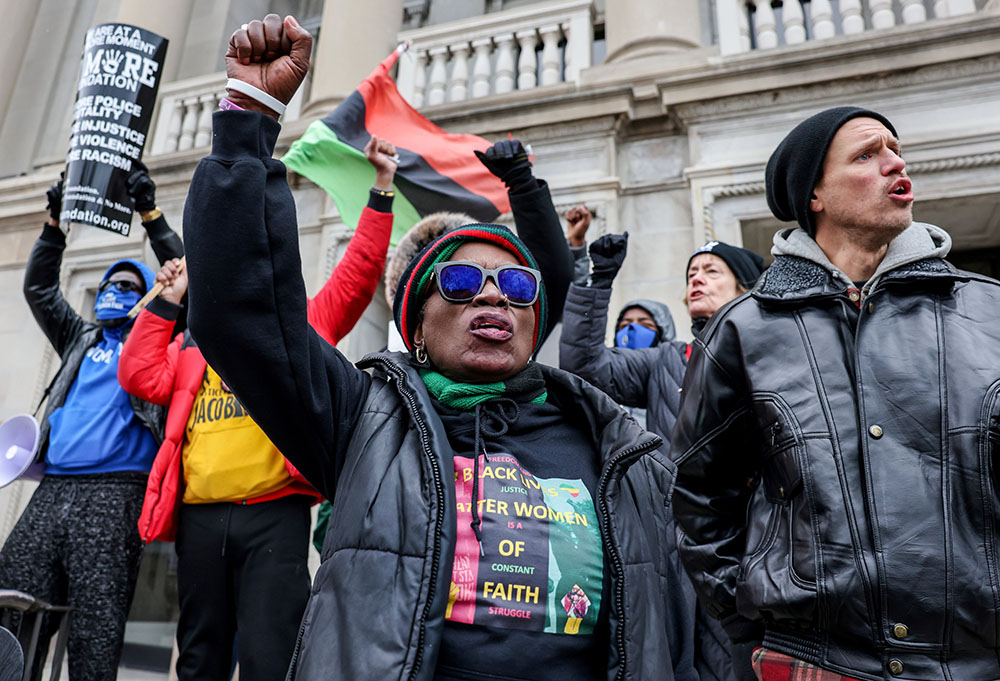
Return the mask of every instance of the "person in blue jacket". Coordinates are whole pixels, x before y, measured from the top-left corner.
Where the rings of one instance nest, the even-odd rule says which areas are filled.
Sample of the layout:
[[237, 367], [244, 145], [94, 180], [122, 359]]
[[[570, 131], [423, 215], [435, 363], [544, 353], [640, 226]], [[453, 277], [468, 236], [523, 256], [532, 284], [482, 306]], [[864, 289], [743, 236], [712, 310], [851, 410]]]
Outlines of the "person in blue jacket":
[[[137, 577], [142, 547], [137, 527], [148, 472], [162, 437], [164, 409], [128, 395], [118, 384], [117, 367], [122, 345], [133, 323], [126, 315], [154, 283], [154, 273], [141, 261], [123, 258], [110, 266], [101, 279], [94, 306], [95, 323], [87, 321], [69, 306], [59, 288], [59, 272], [67, 237], [59, 227], [62, 181], [48, 191], [50, 217], [34, 246], [25, 269], [24, 294], [35, 319], [61, 359], [60, 369], [46, 391], [47, 403], [41, 423], [39, 455], [45, 462], [45, 475], [0, 552], [0, 588], [15, 589], [45, 601], [71, 607], [68, 643], [69, 681], [110, 681], [116, 678], [123, 642], [125, 624]], [[143, 166], [130, 176], [128, 186], [159, 261], [183, 256], [181, 239], [168, 227], [155, 203], [155, 187]], [[55, 622], [44, 623], [35, 668], [39, 679]]]

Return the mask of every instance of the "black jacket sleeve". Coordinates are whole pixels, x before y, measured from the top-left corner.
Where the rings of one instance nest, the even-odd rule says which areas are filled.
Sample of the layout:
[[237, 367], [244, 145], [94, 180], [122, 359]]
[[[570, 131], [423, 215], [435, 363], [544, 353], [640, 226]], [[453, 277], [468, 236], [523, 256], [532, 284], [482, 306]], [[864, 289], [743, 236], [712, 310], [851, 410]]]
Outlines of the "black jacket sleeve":
[[586, 286], [590, 273], [590, 260], [588, 251], [588, 247], [585, 243], [583, 246], [577, 247], [570, 246], [570, 251], [574, 259], [574, 266], [573, 283], [583, 286]]
[[675, 352], [669, 344], [652, 348], [630, 349], [609, 348], [605, 344], [608, 308], [612, 289], [584, 287], [574, 283], [569, 288], [563, 315], [563, 328], [560, 340], [559, 362], [560, 368], [575, 374], [601, 389], [617, 402], [626, 406], [646, 408], [648, 400], [648, 384], [655, 367], [662, 362], [661, 352]]
[[543, 332], [542, 343], [561, 318], [568, 288], [574, 273], [574, 259], [565, 237], [546, 182], [538, 179], [534, 179], [509, 191], [509, 199], [518, 235], [532, 253], [539, 265], [546, 291], [549, 307], [548, 327]]
[[700, 339], [695, 340], [684, 381], [682, 401], [671, 441], [671, 457], [679, 469], [672, 499], [674, 515], [679, 527], [678, 537], [681, 556], [702, 601], [709, 613], [722, 621], [731, 637], [737, 638], [737, 632], [729, 629], [747, 621], [737, 615], [735, 593], [738, 573], [745, 548], [746, 516], [752, 489], [749, 483], [758, 468], [757, 434], [752, 430], [752, 405], [741, 361], [738, 332], [721, 319], [711, 334], [708, 345]]
[[150, 245], [161, 266], [168, 260], [183, 257], [185, 253], [183, 244], [179, 236], [169, 226], [163, 214], [148, 222], [142, 222], [150, 239]]
[[79, 335], [87, 324], [65, 300], [59, 286], [61, 260], [66, 246], [66, 237], [59, 228], [46, 224], [41, 235], [36, 241], [29, 257], [26, 268], [23, 290], [27, 302], [35, 319], [61, 358], [72, 340]]
[[191, 332], [209, 364], [219, 372], [274, 444], [324, 496], [332, 499], [350, 439], [372, 380], [316, 334], [307, 322], [307, 297], [302, 277], [295, 208], [283, 164], [271, 158], [280, 125], [257, 112], [233, 111], [214, 113], [213, 153], [201, 161], [193, 177], [185, 208], [184, 232], [188, 255]]
[[[158, 217], [142, 224], [150, 238], [150, 245], [161, 267], [167, 260], [183, 257], [185, 253], [183, 244], [179, 236], [170, 228], [163, 213]], [[186, 292], [182, 298], [180, 311], [172, 334], [182, 333], [187, 327], [187, 321], [189, 306], [189, 299]]]

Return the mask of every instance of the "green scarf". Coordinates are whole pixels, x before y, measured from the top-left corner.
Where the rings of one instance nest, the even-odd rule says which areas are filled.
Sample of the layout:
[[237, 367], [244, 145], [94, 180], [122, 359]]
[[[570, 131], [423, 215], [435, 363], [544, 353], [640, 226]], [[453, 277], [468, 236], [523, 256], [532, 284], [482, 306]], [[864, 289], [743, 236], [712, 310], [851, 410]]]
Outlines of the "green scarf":
[[541, 370], [535, 362], [530, 362], [524, 370], [507, 381], [482, 384], [458, 383], [435, 371], [424, 369], [419, 370], [420, 375], [431, 395], [446, 407], [464, 411], [473, 411], [478, 404], [497, 398], [507, 398], [521, 403], [540, 404], [545, 403], [547, 396]]

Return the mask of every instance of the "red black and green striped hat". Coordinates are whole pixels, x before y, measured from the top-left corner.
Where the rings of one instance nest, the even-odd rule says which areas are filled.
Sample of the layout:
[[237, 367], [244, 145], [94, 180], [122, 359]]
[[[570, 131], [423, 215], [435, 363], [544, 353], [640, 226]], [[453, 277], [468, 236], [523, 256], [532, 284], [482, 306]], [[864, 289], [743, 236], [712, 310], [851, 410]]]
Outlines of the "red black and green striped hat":
[[[430, 291], [434, 264], [448, 260], [463, 243], [478, 241], [495, 245], [513, 254], [520, 265], [538, 269], [535, 259], [523, 242], [507, 227], [495, 224], [469, 224], [440, 236], [429, 244], [412, 260], [402, 275], [394, 297], [393, 313], [396, 326], [407, 348], [413, 352], [413, 332], [419, 324], [420, 312]], [[533, 352], [538, 350], [547, 318], [547, 306], [544, 284], [540, 283], [538, 299], [533, 307], [535, 314], [535, 326], [533, 342]]]

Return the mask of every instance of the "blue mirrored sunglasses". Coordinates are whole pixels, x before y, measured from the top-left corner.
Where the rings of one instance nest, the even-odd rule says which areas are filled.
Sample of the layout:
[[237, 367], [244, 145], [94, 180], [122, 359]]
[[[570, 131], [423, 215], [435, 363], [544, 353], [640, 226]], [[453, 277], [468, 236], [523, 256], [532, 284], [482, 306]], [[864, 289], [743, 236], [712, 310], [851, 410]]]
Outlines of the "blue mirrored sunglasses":
[[531, 268], [515, 265], [507, 265], [488, 270], [473, 262], [449, 262], [436, 263], [433, 271], [439, 292], [445, 300], [455, 303], [464, 303], [473, 300], [483, 289], [488, 278], [492, 278], [500, 292], [505, 296], [510, 304], [516, 306], [530, 306], [534, 304], [539, 294], [541, 275], [539, 271]]

